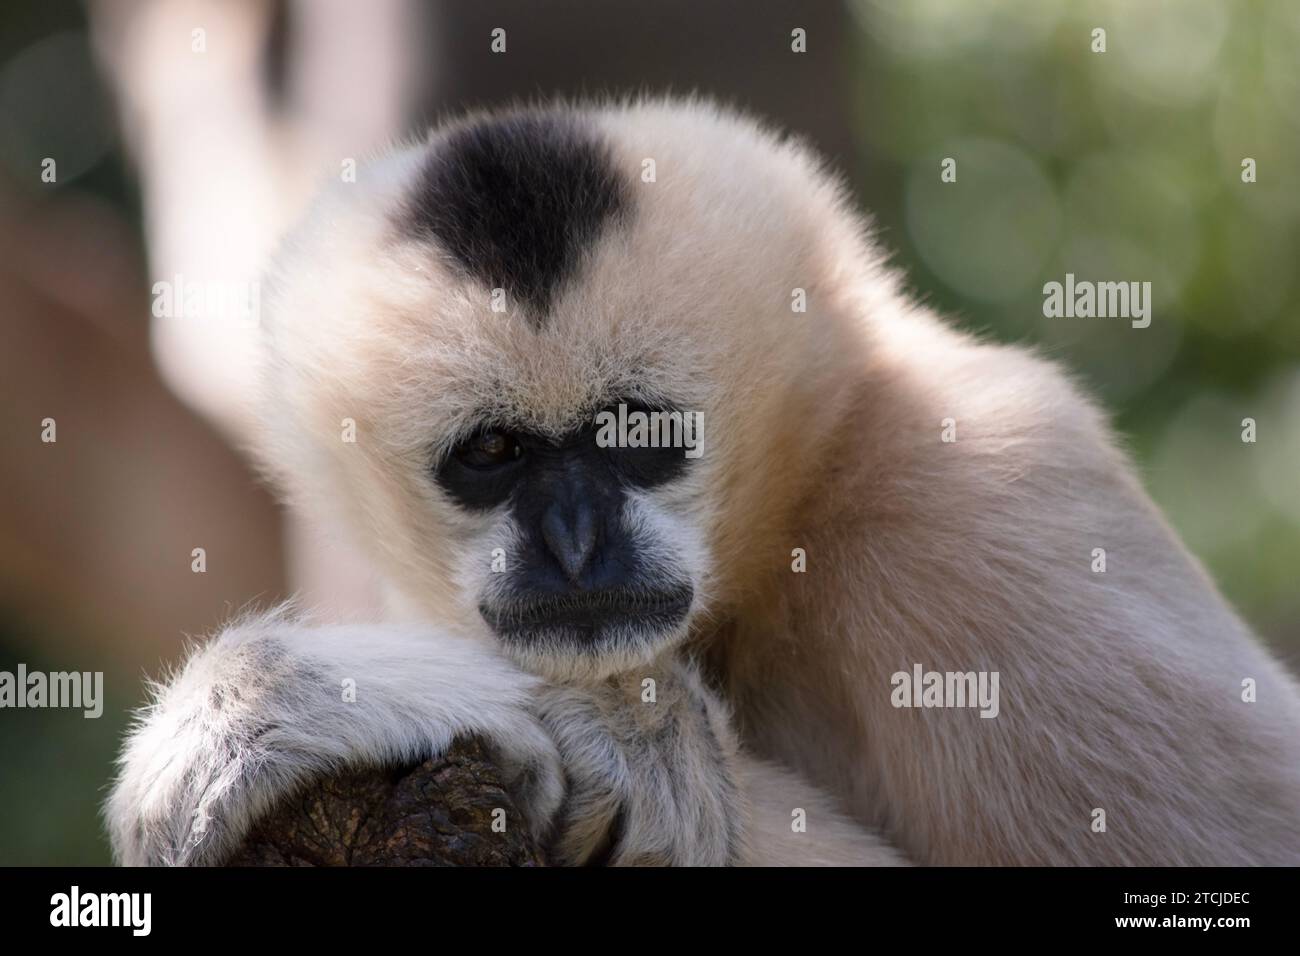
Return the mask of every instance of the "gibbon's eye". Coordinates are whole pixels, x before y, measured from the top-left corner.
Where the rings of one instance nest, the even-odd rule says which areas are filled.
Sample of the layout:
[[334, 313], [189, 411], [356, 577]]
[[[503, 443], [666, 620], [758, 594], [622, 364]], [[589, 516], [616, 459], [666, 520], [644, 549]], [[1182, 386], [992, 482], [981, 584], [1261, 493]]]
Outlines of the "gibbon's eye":
[[537, 447], [533, 438], [500, 428], [484, 426], [454, 447], [434, 468], [432, 476], [444, 491], [465, 507], [472, 509], [485, 509], [499, 506], [508, 499], [528, 470], [527, 465], [537, 457], [529, 452]]
[[522, 446], [514, 436], [505, 431], [490, 429], [478, 434], [458, 446], [453, 453], [460, 462], [471, 468], [482, 470], [494, 469], [513, 462], [522, 455]]

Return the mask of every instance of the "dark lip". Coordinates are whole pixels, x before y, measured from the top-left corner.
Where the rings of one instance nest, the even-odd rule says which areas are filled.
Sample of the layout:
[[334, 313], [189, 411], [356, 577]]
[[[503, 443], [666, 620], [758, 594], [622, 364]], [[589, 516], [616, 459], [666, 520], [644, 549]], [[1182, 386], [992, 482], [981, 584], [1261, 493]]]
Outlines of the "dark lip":
[[678, 623], [688, 613], [693, 597], [693, 591], [688, 585], [677, 589], [646, 594], [621, 590], [584, 593], [511, 602], [504, 605], [479, 604], [480, 615], [499, 633], [558, 628], [595, 629], [610, 625], [631, 623], [642, 626], [666, 627]]

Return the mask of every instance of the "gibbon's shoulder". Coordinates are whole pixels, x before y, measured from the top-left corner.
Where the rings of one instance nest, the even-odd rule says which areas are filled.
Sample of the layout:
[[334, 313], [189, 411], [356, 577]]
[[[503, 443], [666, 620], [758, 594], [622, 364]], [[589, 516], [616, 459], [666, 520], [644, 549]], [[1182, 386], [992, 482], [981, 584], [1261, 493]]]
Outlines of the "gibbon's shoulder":
[[901, 299], [865, 317], [869, 340], [863, 415], [871, 424], [871, 443], [894, 462], [894, 475], [901, 479], [915, 471], [913, 490], [932, 487], [951, 494], [982, 492], [990, 499], [1012, 504], [1029, 496], [1046, 501], [1087, 488], [1090, 481], [1136, 487], [1135, 475], [1109, 424], [1105, 412], [1064, 366], [1029, 347], [998, 343], [958, 330], [952, 322]]

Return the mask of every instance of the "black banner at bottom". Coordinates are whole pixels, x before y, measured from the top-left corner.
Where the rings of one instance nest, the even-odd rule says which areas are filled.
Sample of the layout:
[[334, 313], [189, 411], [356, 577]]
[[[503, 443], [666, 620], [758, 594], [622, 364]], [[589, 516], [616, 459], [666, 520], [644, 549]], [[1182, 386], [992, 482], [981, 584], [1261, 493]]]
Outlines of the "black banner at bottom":
[[171, 870], [37, 868], [0, 870], [0, 917], [8, 943], [35, 935], [76, 936], [79, 943], [139, 941], [337, 943], [356, 940], [372, 944], [410, 938], [455, 945], [468, 933], [478, 944], [513, 937], [559, 942], [562, 933], [605, 941], [647, 939], [667, 943], [669, 932], [687, 933], [691, 941], [793, 931], [805, 943], [849, 934], [864, 943], [903, 932], [926, 945], [947, 939], [977, 941], [1108, 936], [1185, 941], [1194, 935], [1229, 943], [1241, 933], [1294, 929], [1295, 869], [935, 869], [815, 870], [637, 870], [265, 869]]

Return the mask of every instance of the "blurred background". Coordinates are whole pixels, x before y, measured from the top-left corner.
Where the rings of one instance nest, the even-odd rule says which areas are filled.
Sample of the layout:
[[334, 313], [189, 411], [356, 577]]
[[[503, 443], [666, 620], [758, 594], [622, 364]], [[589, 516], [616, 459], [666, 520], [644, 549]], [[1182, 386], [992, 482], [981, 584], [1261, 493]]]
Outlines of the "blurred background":
[[[373, 583], [343, 544], [280, 513], [238, 452], [246, 435], [250, 329], [219, 310], [184, 319], [151, 318], [151, 286], [161, 280], [249, 282], [318, 182], [394, 138], [458, 109], [556, 93], [702, 90], [805, 134], [846, 174], [915, 292], [965, 326], [1001, 340], [1032, 343], [1072, 368], [1106, 403], [1165, 513], [1235, 606], [1294, 671], [1300, 658], [1300, 121], [1300, 4], [1290, 0], [866, 0], [807, 2], [396, 0], [206, 0], [48, 1], [0, 5], [0, 669], [105, 671], [105, 709], [98, 721], [69, 710], [0, 710], [0, 864], [108, 863], [98, 812], [127, 710], [142, 701], [141, 678], [178, 659], [186, 635], [201, 636], [240, 607], [304, 591], [311, 602], [349, 612], [375, 601]], [[1042, 285], [1069, 272], [1083, 279], [1152, 281], [1153, 323], [1139, 332], [1123, 321], [1044, 319]], [[940, 183], [942, 158], [958, 158], [957, 183]], [[1244, 417], [1258, 422], [1258, 443], [1240, 441]], [[43, 419], [57, 422], [57, 443], [41, 442]], [[506, 29], [506, 53], [489, 49], [495, 27]], [[791, 51], [793, 29], [806, 30], [806, 53]], [[1257, 182], [1242, 182], [1243, 159], [1256, 160]], [[206, 572], [192, 571], [193, 548], [206, 549]], [[1105, 29], [1106, 52], [1093, 52], [1095, 28]]]

